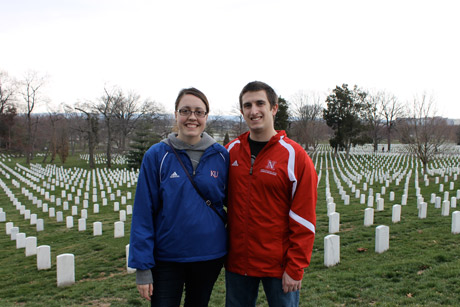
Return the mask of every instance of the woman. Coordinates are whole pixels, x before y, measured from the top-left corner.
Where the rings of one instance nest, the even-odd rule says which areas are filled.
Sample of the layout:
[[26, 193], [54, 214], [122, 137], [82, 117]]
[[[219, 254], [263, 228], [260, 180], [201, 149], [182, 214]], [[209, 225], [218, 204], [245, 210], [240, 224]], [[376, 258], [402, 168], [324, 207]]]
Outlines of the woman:
[[[213, 286], [223, 265], [223, 258], [227, 252], [225, 221], [226, 217], [223, 207], [226, 191], [228, 163], [228, 151], [204, 132], [209, 111], [209, 104], [205, 94], [194, 88], [187, 88], [180, 91], [175, 103], [175, 119], [179, 133], [171, 133], [168, 138], [153, 146], [145, 153], [140, 170], [134, 204], [130, 239], [129, 266], [137, 269], [136, 283], [141, 296], [151, 301], [152, 306], [179, 306], [185, 284], [185, 306], [207, 306]], [[212, 204], [208, 206], [204, 200], [210, 200]], [[193, 186], [191, 179], [195, 182], [197, 189]], [[190, 174], [190, 179], [184, 169]]]

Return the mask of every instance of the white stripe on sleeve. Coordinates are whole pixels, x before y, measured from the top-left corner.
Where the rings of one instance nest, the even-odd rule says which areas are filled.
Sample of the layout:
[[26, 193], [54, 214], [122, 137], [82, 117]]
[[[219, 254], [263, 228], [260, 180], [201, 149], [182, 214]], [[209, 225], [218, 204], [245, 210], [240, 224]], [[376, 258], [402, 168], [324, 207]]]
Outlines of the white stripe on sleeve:
[[314, 233], [315, 233], [315, 227], [312, 223], [305, 219], [301, 217], [295, 213], [291, 210], [290, 209], [289, 215], [293, 220], [297, 221], [297, 222], [305, 227]]

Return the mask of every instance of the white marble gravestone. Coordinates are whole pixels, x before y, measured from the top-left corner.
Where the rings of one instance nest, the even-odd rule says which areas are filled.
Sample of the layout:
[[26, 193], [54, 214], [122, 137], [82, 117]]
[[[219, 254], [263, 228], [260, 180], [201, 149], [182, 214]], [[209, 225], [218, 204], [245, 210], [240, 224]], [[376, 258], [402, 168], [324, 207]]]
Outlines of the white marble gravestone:
[[94, 222], [93, 225], [93, 235], [96, 236], [101, 236], [102, 234], [102, 223], [100, 222]]
[[330, 234], [332, 235], [327, 235], [324, 239], [324, 265], [327, 267], [333, 266], [340, 262], [340, 237], [337, 235]]
[[135, 273], [136, 271], [136, 269], [134, 269], [128, 266], [129, 252], [129, 244], [127, 244], [125, 248], [126, 258], [126, 263], [127, 273]]
[[332, 212], [328, 217], [329, 217], [329, 233], [333, 234], [339, 232], [339, 226], [340, 218], [340, 214], [336, 212]]
[[378, 253], [382, 253], [389, 249], [389, 227], [384, 225], [379, 225], [381, 226], [376, 227], [375, 252]]
[[364, 211], [364, 226], [369, 226], [373, 225], [374, 221], [374, 209], [372, 208], [366, 208]]
[[49, 245], [42, 245], [37, 247], [37, 269], [39, 270], [43, 270], [50, 269], [51, 267], [51, 249]]
[[460, 232], [460, 211], [454, 211], [452, 214], [452, 223], [451, 230], [452, 234], [459, 234]]
[[71, 285], [75, 283], [75, 269], [74, 254], [62, 254], [57, 256], [56, 261], [57, 261], [56, 265], [57, 275], [57, 287], [67, 286]]
[[124, 222], [120, 221], [118, 221], [114, 223], [114, 238], [117, 238], [124, 237]]
[[401, 218], [401, 205], [395, 204], [392, 208], [392, 221], [393, 223], [397, 223], [400, 222]]

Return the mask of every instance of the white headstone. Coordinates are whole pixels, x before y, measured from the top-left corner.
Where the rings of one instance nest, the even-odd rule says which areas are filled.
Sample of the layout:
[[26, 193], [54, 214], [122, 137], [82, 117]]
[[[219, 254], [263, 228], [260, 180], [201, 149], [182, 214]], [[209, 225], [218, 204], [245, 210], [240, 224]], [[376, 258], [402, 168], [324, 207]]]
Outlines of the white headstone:
[[336, 212], [332, 212], [328, 217], [329, 217], [329, 233], [331, 233], [331, 234], [339, 232], [339, 228], [340, 214]]
[[327, 206], [327, 215], [331, 215], [329, 214], [336, 212], [336, 204], [334, 203], [328, 203]]
[[127, 205], [126, 208], [127, 215], [132, 215], [132, 205]]
[[93, 213], [99, 213], [99, 206], [96, 202], [94, 205], [93, 203]]
[[93, 234], [94, 236], [98, 236], [102, 235], [102, 223], [100, 222], [94, 222], [93, 225]]
[[62, 254], [57, 256], [56, 260], [57, 260], [56, 268], [57, 272], [57, 285], [58, 287], [71, 285], [75, 283], [75, 271], [74, 254]]
[[441, 209], [441, 197], [437, 196], [435, 199], [435, 208], [439, 209], [440, 207]]
[[452, 225], [451, 230], [452, 228], [452, 234], [459, 234], [460, 232], [460, 211], [454, 211], [452, 214]]
[[395, 199], [395, 194], [392, 190], [389, 195], [389, 199], [390, 201], [394, 201]]
[[375, 252], [378, 253], [382, 253], [389, 249], [389, 227], [384, 225], [379, 225], [381, 226], [376, 227], [376, 233]]
[[364, 211], [364, 226], [369, 226], [373, 225], [374, 221], [374, 209], [372, 208], [366, 208]]
[[449, 193], [450, 192], [446, 191], [444, 193], [444, 201], [449, 200]]
[[25, 254], [26, 258], [28, 256], [36, 255], [37, 253], [37, 238], [32, 236], [26, 238]]
[[30, 225], [35, 225], [37, 222], [37, 214], [31, 214], [30, 217]]
[[426, 202], [422, 202], [419, 206], [419, 210], [418, 215], [419, 219], [425, 219], [427, 215], [427, 204]]
[[124, 237], [124, 222], [120, 221], [118, 221], [114, 223], [114, 238], [117, 238]]
[[36, 228], [36, 230], [37, 232], [44, 231], [44, 219], [37, 219]]
[[0, 222], [5, 222], [6, 220], [6, 212], [0, 212]]
[[66, 219], [66, 227], [69, 228], [73, 228], [74, 225], [73, 220], [73, 216], [67, 216]]
[[16, 249], [25, 248], [26, 233], [17, 233], [16, 236]]
[[396, 223], [400, 222], [401, 218], [401, 205], [395, 204], [397, 205], [393, 205], [392, 212], [392, 222], [395, 223]]
[[42, 245], [37, 247], [37, 269], [40, 270], [50, 269], [51, 267], [51, 249], [49, 245]]
[[85, 231], [86, 229], [86, 218], [82, 218], [78, 219], [78, 231]]
[[59, 222], [63, 222], [63, 213], [62, 211], [58, 211], [57, 213], [56, 211], [56, 221]]
[[19, 232], [19, 227], [13, 226], [12, 228], [11, 226], [10, 233], [11, 240], [16, 240], [16, 237]]
[[377, 211], [383, 211], [384, 209], [384, 200], [383, 198], [379, 198], [377, 201]]
[[52, 208], [49, 208], [48, 213], [49, 217], [55, 217], [56, 215], [56, 209], [54, 207], [50, 207]]
[[135, 273], [136, 271], [136, 269], [131, 268], [128, 266], [129, 252], [129, 244], [127, 244], [125, 248], [126, 254], [126, 263], [127, 273]]
[[446, 200], [445, 201], [444, 200], [442, 204], [441, 215], [444, 216], [449, 216], [450, 212], [449, 214], [450, 205], [450, 201]]
[[367, 206], [369, 207], [373, 207], [374, 199], [374, 198], [371, 194], [369, 197], [368, 195], [368, 199]]
[[330, 234], [332, 235], [327, 235], [324, 239], [324, 265], [327, 267], [333, 266], [340, 262], [340, 237], [337, 235]]
[[126, 211], [124, 210], [120, 210], [119, 213], [119, 217], [120, 221], [124, 222], [125, 220], [126, 222]]
[[114, 211], [119, 211], [119, 202], [114, 202]]
[[81, 218], [83, 218], [87, 219], [87, 210], [86, 209], [82, 209], [81, 212]]
[[450, 202], [451, 208], [456, 208], [457, 206], [457, 198], [455, 197], [451, 197], [451, 201]]
[[9, 235], [11, 235], [11, 230], [14, 225], [13, 222], [7, 222], [5, 225], [6, 234]]

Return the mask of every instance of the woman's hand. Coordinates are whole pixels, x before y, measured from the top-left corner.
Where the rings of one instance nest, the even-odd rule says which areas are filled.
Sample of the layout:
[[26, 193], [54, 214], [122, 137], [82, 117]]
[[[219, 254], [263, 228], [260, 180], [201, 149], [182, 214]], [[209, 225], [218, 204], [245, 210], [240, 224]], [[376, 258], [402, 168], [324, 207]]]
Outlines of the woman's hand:
[[141, 296], [149, 301], [151, 300], [151, 296], [153, 295], [153, 284], [151, 283], [149, 284], [139, 284], [138, 283], [137, 288]]

